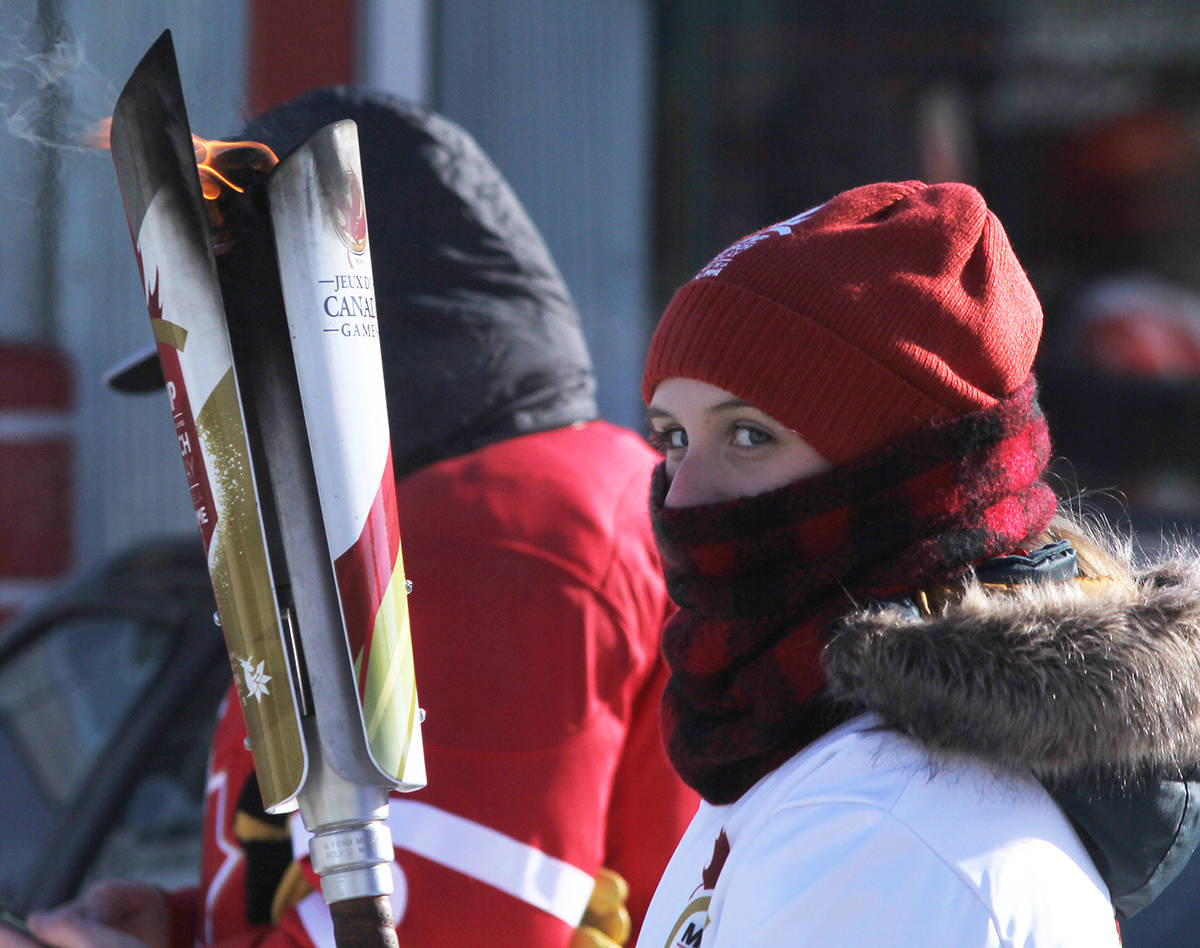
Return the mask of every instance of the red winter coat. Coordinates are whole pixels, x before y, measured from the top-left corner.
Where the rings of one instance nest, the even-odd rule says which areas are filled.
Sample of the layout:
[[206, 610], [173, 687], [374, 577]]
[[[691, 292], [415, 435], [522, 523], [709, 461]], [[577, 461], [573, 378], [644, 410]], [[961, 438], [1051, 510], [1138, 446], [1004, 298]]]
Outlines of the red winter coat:
[[[658, 649], [661, 626], [669, 609], [647, 516], [648, 480], [655, 456], [636, 435], [599, 421], [514, 438], [423, 468], [397, 483], [403, 554], [414, 589], [409, 601], [429, 786], [413, 794], [393, 796], [390, 819], [400, 873], [393, 901], [401, 946], [566, 945], [581, 913], [597, 868], [607, 865], [629, 880], [635, 931], [656, 884], [698, 801], [668, 766], [658, 731], [658, 704], [666, 673]], [[327, 914], [317, 892], [280, 914], [277, 929], [266, 923], [283, 865], [292, 854], [286, 828], [271, 818], [253, 819], [258, 800], [237, 697], [226, 702], [215, 740], [208, 788], [202, 890], [174, 897], [177, 943], [333, 947]], [[296, 853], [303, 853], [308, 837], [293, 814]]]

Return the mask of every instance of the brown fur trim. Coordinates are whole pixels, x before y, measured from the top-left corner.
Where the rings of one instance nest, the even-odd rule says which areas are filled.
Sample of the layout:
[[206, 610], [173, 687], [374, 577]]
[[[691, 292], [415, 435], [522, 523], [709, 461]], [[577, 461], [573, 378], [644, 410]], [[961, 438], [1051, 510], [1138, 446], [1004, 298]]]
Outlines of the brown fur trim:
[[834, 634], [822, 654], [832, 696], [880, 715], [889, 725], [938, 750], [972, 752], [1005, 767], [1028, 770], [1051, 782], [1103, 775], [1121, 780], [1148, 773], [1173, 774], [1200, 761], [1200, 562], [1167, 563], [1136, 578], [1132, 588], [1122, 582], [1027, 585], [996, 594], [971, 581], [958, 601], [947, 601], [937, 614], [919, 619], [896, 608], [854, 613]]

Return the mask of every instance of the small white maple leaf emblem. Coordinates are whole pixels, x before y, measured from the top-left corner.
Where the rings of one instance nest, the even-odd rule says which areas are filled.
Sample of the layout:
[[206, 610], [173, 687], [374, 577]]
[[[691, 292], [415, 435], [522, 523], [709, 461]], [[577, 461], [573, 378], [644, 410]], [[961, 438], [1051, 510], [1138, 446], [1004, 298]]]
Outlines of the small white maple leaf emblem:
[[261, 700], [264, 695], [269, 695], [269, 691], [266, 685], [274, 677], [264, 673], [265, 660], [260, 662], [255, 666], [252, 658], [248, 660], [237, 659], [242, 668], [245, 684], [249, 697], [255, 697], [261, 705]]

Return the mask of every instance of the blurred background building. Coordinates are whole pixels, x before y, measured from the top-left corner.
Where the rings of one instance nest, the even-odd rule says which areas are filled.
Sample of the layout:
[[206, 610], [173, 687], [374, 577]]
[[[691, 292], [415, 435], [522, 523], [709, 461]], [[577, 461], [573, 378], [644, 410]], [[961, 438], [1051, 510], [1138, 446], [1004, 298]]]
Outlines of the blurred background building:
[[94, 562], [148, 535], [194, 530], [168, 413], [159, 396], [119, 397], [101, 384], [104, 371], [149, 340], [147, 318], [112, 166], [106, 154], [78, 144], [88, 122], [106, 115], [136, 62], [165, 27], [173, 32], [192, 128], [205, 137], [230, 135], [254, 112], [316, 84], [360, 80], [432, 106], [472, 131], [510, 180], [547, 239], [583, 314], [598, 370], [602, 411], [613, 421], [640, 428], [639, 368], [649, 330], [673, 288], [735, 238], [859, 183], [881, 179], [967, 180], [978, 186], [1001, 217], [1047, 308], [1047, 340], [1040, 369], [1068, 489], [1120, 489], [1141, 509], [1188, 515], [1199, 509], [1200, 361], [1195, 296], [1200, 286], [1200, 8], [1191, 0], [869, 0], [851, 5], [835, 0], [588, 0], [215, 0], [203, 6], [181, 0], [4, 0], [0, 17], [0, 299], [0, 614], [34, 600], [53, 576]]

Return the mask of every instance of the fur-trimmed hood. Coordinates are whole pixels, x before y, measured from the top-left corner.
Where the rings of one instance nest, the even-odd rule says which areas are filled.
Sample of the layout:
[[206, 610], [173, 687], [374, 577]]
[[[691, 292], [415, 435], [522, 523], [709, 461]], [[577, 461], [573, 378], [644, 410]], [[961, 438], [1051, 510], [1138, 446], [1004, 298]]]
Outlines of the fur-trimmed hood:
[[1200, 763], [1200, 561], [1166, 563], [1135, 576], [1132, 581], [1100, 580], [1028, 584], [994, 591], [970, 580], [961, 597], [925, 617], [897, 608], [862, 610], [839, 626], [823, 652], [824, 666], [833, 696], [878, 713], [888, 724], [935, 749], [972, 752], [1008, 769], [1030, 770], [1051, 785], [1098, 778], [1124, 783], [1132, 777], [1179, 775]]

